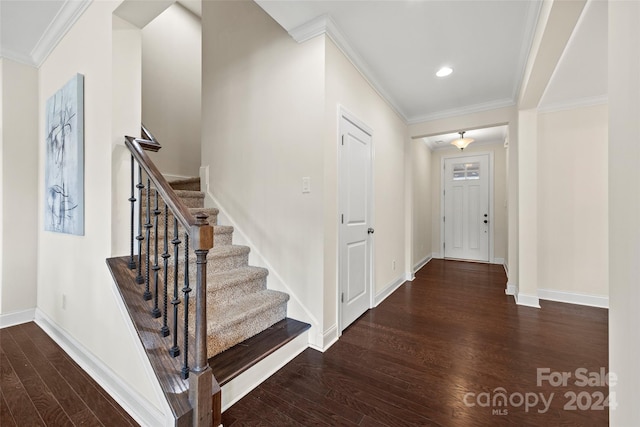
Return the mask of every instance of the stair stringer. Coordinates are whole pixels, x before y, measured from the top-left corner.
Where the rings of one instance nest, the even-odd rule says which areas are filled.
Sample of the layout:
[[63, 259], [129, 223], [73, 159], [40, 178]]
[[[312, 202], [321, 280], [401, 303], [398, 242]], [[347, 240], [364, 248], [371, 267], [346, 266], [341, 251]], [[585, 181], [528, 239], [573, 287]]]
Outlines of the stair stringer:
[[226, 411], [230, 407], [239, 400], [292, 360], [301, 353], [308, 347], [309, 335], [309, 331], [298, 336], [233, 379], [221, 387], [222, 405], [222, 412]]
[[311, 325], [308, 335], [308, 344], [313, 348], [320, 351], [325, 351], [324, 338], [320, 323], [312, 313], [300, 300], [295, 293], [278, 272], [262, 254], [244, 232], [238, 224], [229, 214], [224, 207], [212, 193], [209, 187], [209, 178], [208, 167], [200, 167], [201, 191], [205, 193], [204, 204], [205, 208], [215, 207], [219, 210], [218, 217], [218, 224], [230, 225], [234, 227], [234, 240], [235, 244], [249, 247], [250, 264], [256, 266], [265, 268], [269, 270], [269, 275], [267, 281], [267, 288], [277, 290], [289, 294], [290, 298], [288, 302], [288, 316], [294, 319], [302, 321]]

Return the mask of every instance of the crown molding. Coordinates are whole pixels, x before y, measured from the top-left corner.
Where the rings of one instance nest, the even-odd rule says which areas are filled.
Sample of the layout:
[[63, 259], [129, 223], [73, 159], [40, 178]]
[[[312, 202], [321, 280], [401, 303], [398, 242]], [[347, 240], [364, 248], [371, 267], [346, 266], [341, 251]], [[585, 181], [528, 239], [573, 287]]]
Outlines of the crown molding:
[[330, 16], [325, 14], [311, 20], [287, 32], [297, 43], [302, 43], [315, 37], [320, 35], [325, 34], [331, 39], [369, 84], [387, 103], [394, 112], [406, 123], [408, 123], [407, 116], [395, 101], [374, 76], [374, 74], [366, 63], [349, 43]]
[[23, 53], [14, 51], [6, 48], [2, 48], [0, 52], [0, 57], [16, 62], [33, 67], [36, 67], [31, 57]]
[[409, 125], [440, 119], [476, 113], [501, 108], [514, 106], [516, 105], [515, 100], [510, 98], [506, 98], [502, 99], [496, 100], [484, 103], [476, 104], [459, 108], [451, 109], [421, 116], [412, 117], [407, 121]]
[[31, 65], [39, 67], [49, 55], [92, 2], [94, 0], [66, 0], [61, 8], [47, 28], [38, 42], [30, 54]]
[[587, 97], [576, 99], [564, 102], [551, 104], [537, 109], [538, 113], [548, 113], [568, 110], [599, 105], [606, 104], [608, 103], [608, 95], [597, 96]]
[[[533, 2], [529, 2], [529, 6], [526, 13], [527, 15], [526, 21], [528, 24], [524, 29], [524, 40], [529, 40], [529, 44], [526, 49], [521, 49], [517, 67], [518, 72], [516, 80], [514, 83], [512, 94], [512, 98], [516, 101], [519, 97], [519, 95], [524, 79], [526, 68], [533, 44], [533, 40], [541, 11], [543, 2], [531, 1]], [[535, 15], [535, 19], [531, 18]]]

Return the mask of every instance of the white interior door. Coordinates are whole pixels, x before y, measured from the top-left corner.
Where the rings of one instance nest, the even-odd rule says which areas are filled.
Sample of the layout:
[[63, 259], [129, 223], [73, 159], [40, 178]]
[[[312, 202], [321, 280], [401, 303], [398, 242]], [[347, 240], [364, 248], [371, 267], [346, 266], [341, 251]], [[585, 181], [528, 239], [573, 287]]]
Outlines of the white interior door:
[[445, 159], [444, 164], [444, 257], [489, 262], [489, 221], [490, 217], [489, 206], [489, 155], [478, 155]]
[[339, 238], [339, 298], [341, 331], [344, 329], [371, 307], [371, 262], [373, 230], [371, 226], [372, 164], [372, 136], [344, 117], [341, 117], [340, 127], [341, 137], [339, 143], [339, 207], [340, 211]]

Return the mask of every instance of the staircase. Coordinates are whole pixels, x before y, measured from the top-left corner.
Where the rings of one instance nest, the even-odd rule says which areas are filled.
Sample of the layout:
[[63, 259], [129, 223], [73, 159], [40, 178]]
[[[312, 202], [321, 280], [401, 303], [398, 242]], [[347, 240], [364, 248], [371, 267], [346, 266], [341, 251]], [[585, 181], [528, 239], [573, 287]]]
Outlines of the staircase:
[[223, 392], [228, 405], [255, 386], [256, 372], [273, 372], [267, 366], [279, 365], [285, 355], [302, 351], [307, 345], [302, 334], [311, 326], [286, 317], [289, 295], [266, 288], [267, 269], [247, 265], [250, 248], [233, 244], [233, 227], [218, 225], [218, 209], [204, 207], [204, 193], [200, 191], [200, 178], [189, 178], [168, 183], [145, 152], [158, 150], [162, 147], [149, 131], [142, 126], [142, 138], [125, 137], [125, 144], [131, 154], [130, 211], [130, 251], [129, 255], [106, 259], [107, 263], [126, 309], [136, 330], [172, 412], [174, 426], [216, 426], [220, 424]]
[[[208, 224], [214, 228], [214, 245], [207, 255], [207, 356], [210, 358], [235, 345], [265, 330], [274, 324], [286, 318], [289, 295], [285, 293], [267, 289], [266, 284], [268, 273], [267, 269], [248, 265], [249, 247], [232, 244], [233, 227], [217, 224], [218, 208], [204, 208], [204, 193], [200, 191], [200, 178], [189, 178], [169, 183], [193, 215], [204, 213], [208, 215]], [[189, 254], [189, 275], [190, 283], [196, 283], [196, 254]], [[182, 285], [184, 279], [184, 260], [180, 260], [177, 284]], [[191, 324], [189, 329], [194, 330], [195, 314], [195, 304], [190, 304], [190, 318]], [[173, 292], [172, 288], [174, 269], [170, 267], [168, 273], [169, 292]], [[158, 234], [158, 245], [162, 253], [165, 237], [161, 229]], [[142, 197], [143, 220], [146, 220], [146, 190]], [[170, 226], [169, 240], [173, 239], [173, 231]], [[185, 231], [181, 225], [178, 229], [181, 236]], [[151, 189], [151, 200], [155, 198], [155, 191]], [[164, 205], [159, 201], [160, 210], [164, 210]], [[173, 223], [173, 218], [169, 215], [169, 223]]]

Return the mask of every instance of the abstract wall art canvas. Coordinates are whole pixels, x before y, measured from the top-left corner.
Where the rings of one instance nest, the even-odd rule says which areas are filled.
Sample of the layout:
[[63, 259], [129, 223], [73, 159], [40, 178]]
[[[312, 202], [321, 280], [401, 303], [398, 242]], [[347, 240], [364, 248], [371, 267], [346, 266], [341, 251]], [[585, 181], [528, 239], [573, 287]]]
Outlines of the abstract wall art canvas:
[[83, 85], [85, 76], [77, 74], [46, 101], [46, 121], [45, 136], [46, 140], [45, 169], [45, 210], [44, 214], [45, 230], [50, 231], [78, 235], [84, 235], [84, 109], [83, 101], [84, 91]]

